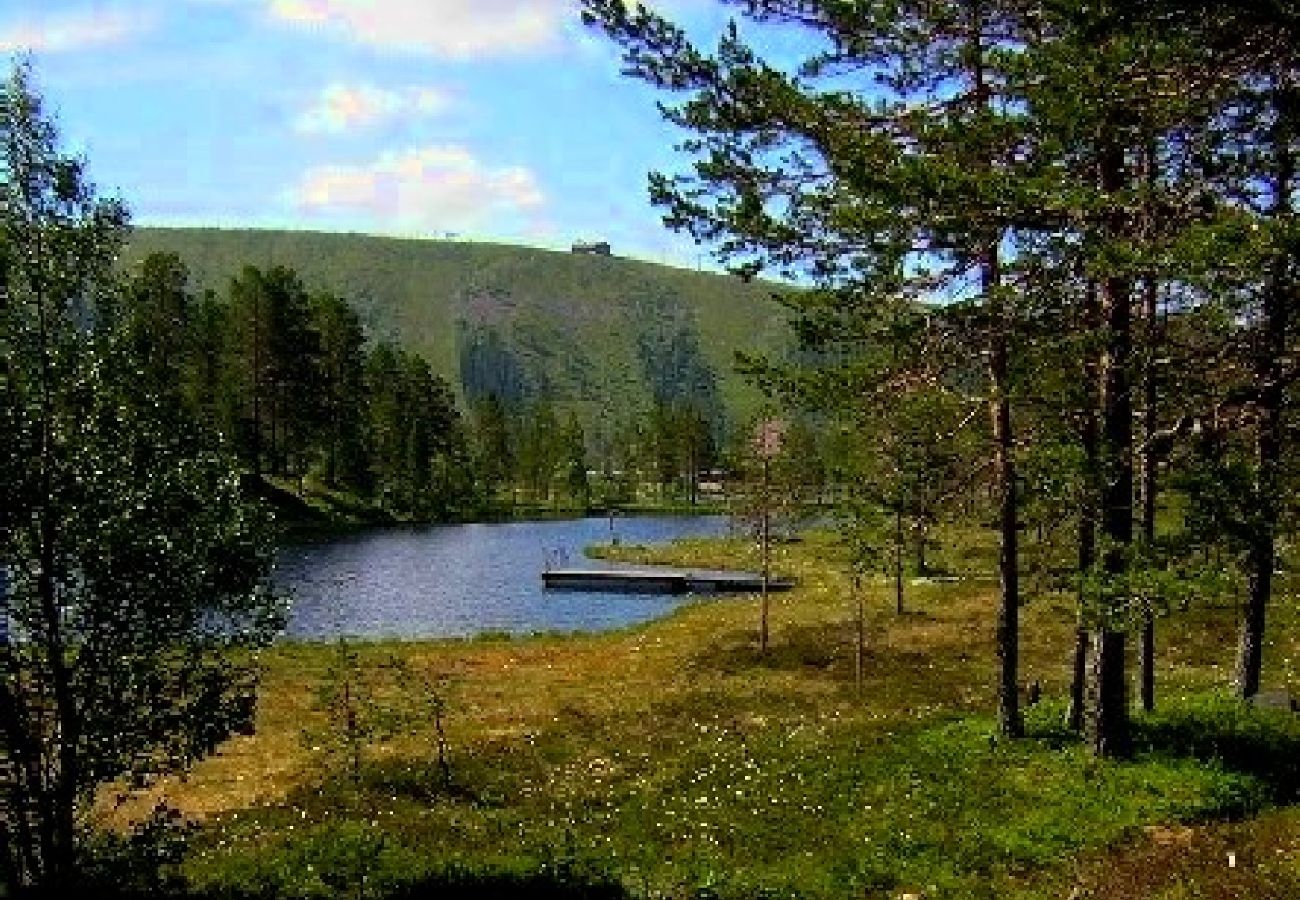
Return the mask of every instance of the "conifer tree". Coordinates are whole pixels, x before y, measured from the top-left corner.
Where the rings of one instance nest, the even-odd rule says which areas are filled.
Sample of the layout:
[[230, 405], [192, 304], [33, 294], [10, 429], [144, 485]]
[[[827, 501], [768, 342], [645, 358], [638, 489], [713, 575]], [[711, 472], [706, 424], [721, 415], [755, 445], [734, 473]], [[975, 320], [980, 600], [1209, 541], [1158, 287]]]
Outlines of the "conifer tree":
[[325, 421], [319, 433], [324, 456], [326, 484], [339, 485], [364, 492], [369, 488], [366, 468], [364, 356], [365, 333], [357, 314], [345, 300], [333, 294], [324, 293], [314, 296], [312, 304], [313, 327], [320, 339], [321, 404]]
[[133, 357], [140, 361], [140, 386], [154, 396], [162, 398], [171, 407], [172, 415], [179, 415], [184, 401], [184, 389], [191, 367], [192, 298], [188, 288], [188, 271], [178, 255], [171, 253], [154, 253], [144, 259], [128, 284], [122, 308], [123, 325], [129, 337]]
[[817, 49], [801, 65], [780, 67], [759, 58], [733, 22], [712, 54], [697, 49], [684, 31], [642, 6], [630, 7], [619, 0], [585, 0], [586, 15], [624, 48], [625, 72], [664, 89], [688, 94], [688, 100], [665, 111], [669, 120], [693, 134], [685, 146], [697, 157], [691, 176], [652, 176], [651, 197], [669, 210], [666, 222], [715, 247], [737, 272], [750, 277], [764, 270], [812, 281], [821, 288], [810, 302], [851, 322], [891, 320], [890, 310], [937, 298], [965, 301], [977, 311], [987, 357], [985, 379], [998, 507], [1000, 598], [998, 625], [1000, 731], [1013, 737], [1022, 731], [1017, 695], [1019, 584], [1011, 347], [1019, 311], [1003, 249], [1022, 217], [1019, 187], [1028, 155], [1016, 98], [1009, 95], [1005, 56], [1022, 40], [1018, 5], [991, 0], [844, 3], [765, 0], [737, 4], [752, 23], [797, 28]]
[[[1155, 463], [1161, 445], [1186, 429], [1158, 429], [1156, 382], [1150, 378], [1149, 362], [1158, 351], [1154, 317], [1157, 292], [1165, 289], [1187, 297], [1186, 306], [1223, 306], [1224, 298], [1196, 287], [1205, 280], [1204, 238], [1234, 219], [1197, 173], [1197, 160], [1219, 139], [1211, 125], [1231, 96], [1231, 77], [1180, 18], [1166, 10], [1110, 1], [1096, 4], [1038, 4], [1038, 33], [1024, 55], [1025, 108], [1055, 165], [1040, 186], [1044, 203], [1044, 243], [1053, 246], [1048, 264], [1064, 296], [1078, 297], [1083, 338], [1083, 382], [1092, 399], [1084, 403], [1081, 432], [1086, 494], [1080, 526], [1080, 570], [1086, 589], [1084, 617], [1089, 632], [1087, 711], [1082, 720], [1095, 753], [1121, 755], [1129, 746], [1125, 652], [1128, 631], [1138, 624], [1142, 638], [1141, 695], [1145, 705], [1153, 701], [1153, 619], [1139, 583], [1156, 575], [1162, 565], [1154, 538]], [[1134, 507], [1140, 461], [1148, 477], [1142, 480], [1144, 509]], [[1134, 430], [1135, 410], [1144, 408], [1142, 431]]]

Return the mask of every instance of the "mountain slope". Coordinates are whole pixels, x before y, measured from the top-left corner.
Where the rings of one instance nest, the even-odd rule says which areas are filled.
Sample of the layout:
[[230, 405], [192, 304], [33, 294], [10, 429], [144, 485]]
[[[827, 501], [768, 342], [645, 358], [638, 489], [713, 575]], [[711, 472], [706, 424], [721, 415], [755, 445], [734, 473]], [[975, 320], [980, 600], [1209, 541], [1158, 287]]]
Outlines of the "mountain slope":
[[155, 250], [175, 251], [188, 264], [195, 289], [212, 288], [224, 294], [228, 280], [244, 265], [286, 264], [299, 272], [310, 289], [329, 289], [350, 299], [376, 336], [393, 339], [419, 352], [469, 399], [491, 392], [515, 402], [544, 398], [581, 411], [589, 421], [647, 408], [653, 400], [690, 399], [734, 421], [752, 411], [760, 398], [733, 370], [736, 350], [783, 355], [791, 340], [784, 309], [772, 299], [773, 286], [615, 257], [583, 255], [504, 245], [287, 231], [143, 228], [136, 231], [123, 260], [128, 267]]

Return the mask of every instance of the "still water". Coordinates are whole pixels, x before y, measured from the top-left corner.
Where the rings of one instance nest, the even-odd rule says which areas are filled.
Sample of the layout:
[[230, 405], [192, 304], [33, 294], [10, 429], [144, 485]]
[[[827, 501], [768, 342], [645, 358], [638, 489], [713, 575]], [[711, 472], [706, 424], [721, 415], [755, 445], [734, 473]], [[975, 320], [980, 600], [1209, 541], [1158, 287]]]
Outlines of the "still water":
[[721, 516], [616, 518], [612, 529], [609, 518], [383, 529], [284, 548], [277, 561], [275, 582], [292, 594], [286, 636], [295, 639], [327, 639], [342, 635], [363, 638], [414, 638], [461, 637], [483, 632], [599, 631], [621, 627], [665, 615], [689, 599], [675, 596], [544, 591], [541, 575], [547, 564], [598, 567], [603, 563], [583, 557], [583, 547], [616, 538], [623, 543], [660, 543], [683, 537], [726, 534], [728, 520]]

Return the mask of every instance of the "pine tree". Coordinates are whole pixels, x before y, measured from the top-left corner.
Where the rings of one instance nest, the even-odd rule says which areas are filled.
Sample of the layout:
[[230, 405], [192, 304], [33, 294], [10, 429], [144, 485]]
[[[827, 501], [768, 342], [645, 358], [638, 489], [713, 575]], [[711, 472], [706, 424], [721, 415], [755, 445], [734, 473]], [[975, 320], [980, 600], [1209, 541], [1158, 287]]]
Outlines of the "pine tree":
[[505, 409], [494, 393], [489, 395], [475, 405], [473, 412], [473, 442], [474, 466], [478, 480], [478, 489], [484, 503], [490, 510], [495, 506], [502, 488], [513, 481], [515, 454], [510, 439], [510, 433]]
[[332, 486], [339, 485], [365, 494], [370, 487], [366, 461], [364, 360], [365, 334], [358, 315], [345, 300], [331, 293], [317, 294], [312, 301], [313, 327], [320, 339], [321, 392], [324, 422], [319, 435], [324, 457], [326, 483]]
[[130, 337], [132, 356], [140, 361], [140, 387], [153, 396], [162, 398], [174, 415], [180, 415], [184, 399], [184, 387], [191, 367], [193, 302], [188, 290], [188, 271], [179, 256], [173, 253], [154, 253], [144, 259], [127, 286], [122, 310], [123, 326]]
[[1004, 734], [1016, 736], [1022, 729], [1017, 697], [1019, 583], [1011, 347], [1019, 313], [1003, 247], [1021, 221], [1026, 141], [1005, 58], [1024, 31], [1017, 4], [983, 0], [848, 3], [765, 0], [744, 5], [747, 18], [764, 26], [790, 25], [822, 49], [798, 67], [778, 68], [758, 57], [733, 23], [712, 55], [699, 51], [682, 31], [651, 11], [612, 0], [586, 0], [586, 16], [623, 46], [626, 72], [659, 87], [690, 95], [666, 117], [694, 135], [686, 146], [698, 157], [692, 176], [652, 176], [651, 197], [668, 209], [667, 223], [717, 247], [720, 256], [746, 277], [764, 270], [812, 281], [822, 289], [808, 299], [825, 320], [840, 317], [851, 328], [895, 320], [898, 308], [938, 297], [966, 301], [977, 310], [987, 353], [986, 383], [999, 511], [999, 722]]

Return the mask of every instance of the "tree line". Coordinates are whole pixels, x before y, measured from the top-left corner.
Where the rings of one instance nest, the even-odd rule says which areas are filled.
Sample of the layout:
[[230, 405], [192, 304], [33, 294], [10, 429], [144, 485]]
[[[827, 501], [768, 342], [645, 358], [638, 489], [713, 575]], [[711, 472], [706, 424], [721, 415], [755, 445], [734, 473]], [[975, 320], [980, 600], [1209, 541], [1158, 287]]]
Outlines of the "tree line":
[[711, 51], [655, 11], [610, 0], [584, 0], [585, 18], [622, 46], [625, 73], [684, 98], [664, 114], [689, 134], [694, 166], [683, 175], [651, 175], [650, 191], [670, 225], [693, 235], [743, 276], [777, 272], [812, 288], [793, 297], [801, 335], [819, 360], [805, 372], [750, 360], [775, 393], [840, 417], [862, 447], [861, 507], [925, 520], [938, 508], [971, 510], [998, 534], [998, 730], [1012, 738], [1023, 732], [1018, 641], [1028, 525], [1071, 545], [1061, 579], [1078, 593], [1078, 615], [1069, 721], [1101, 756], [1130, 750], [1128, 647], [1136, 637], [1140, 706], [1155, 704], [1154, 659], [1158, 614], [1198, 596], [1221, 595], [1224, 571], [1245, 593], [1232, 688], [1244, 699], [1258, 693], [1281, 538], [1293, 528], [1295, 319], [1297, 273], [1296, 176], [1299, 23], [1293, 4], [1265, 2], [1006, 0], [746, 1]]
[[189, 289], [187, 268], [176, 254], [153, 253], [129, 274], [121, 302], [142, 385], [164, 398], [173, 415], [196, 422], [212, 442], [224, 441], [253, 475], [302, 480], [311, 474], [328, 488], [345, 490], [372, 501], [386, 513], [432, 519], [455, 514], [469, 492], [463, 422], [451, 389], [420, 356], [385, 341], [370, 341], [356, 311], [342, 298], [329, 292], [309, 292], [296, 272], [284, 266], [246, 267], [231, 279], [223, 296], [211, 290], [196, 298]]
[[395, 517], [436, 520], [510, 514], [522, 507], [586, 508], [639, 502], [652, 485], [654, 500], [697, 502], [701, 474], [720, 463], [718, 412], [682, 397], [656, 401], [646, 411], [625, 411], [585, 427], [577, 409], [565, 409], [547, 399], [488, 392], [461, 406], [451, 385], [419, 355], [385, 340], [372, 340], [353, 305], [330, 291], [309, 291], [296, 271], [284, 266], [244, 267], [221, 294], [211, 289], [195, 297], [183, 259], [172, 253], [152, 253], [131, 269], [119, 302], [143, 389], [161, 397], [173, 418], [195, 422], [214, 444], [225, 443], [250, 474], [342, 491]]

